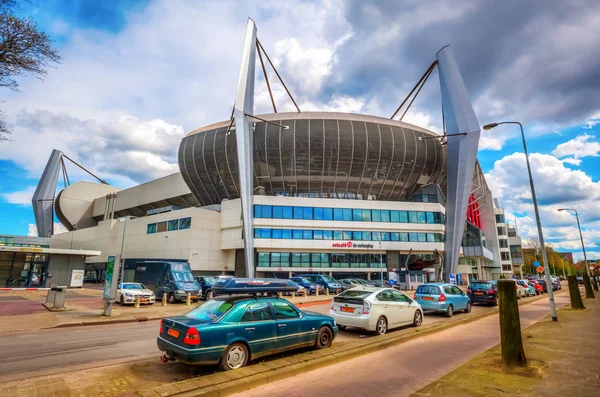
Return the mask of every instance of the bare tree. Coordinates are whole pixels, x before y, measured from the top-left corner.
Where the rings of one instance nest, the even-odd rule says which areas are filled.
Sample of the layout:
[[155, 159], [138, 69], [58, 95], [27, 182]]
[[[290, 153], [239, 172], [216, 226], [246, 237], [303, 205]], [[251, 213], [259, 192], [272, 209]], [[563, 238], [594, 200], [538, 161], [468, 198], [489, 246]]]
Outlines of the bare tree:
[[[19, 4], [17, 0], [0, 0], [0, 87], [6, 87], [13, 90], [18, 90], [18, 84], [14, 77], [25, 75], [31, 75], [42, 80], [46, 75], [46, 69], [52, 65], [59, 62], [61, 57], [57, 50], [53, 46], [50, 37], [39, 29], [36, 23], [31, 18], [15, 16]], [[3, 114], [0, 110], [0, 141], [10, 140], [7, 136], [11, 133], [6, 124]]]

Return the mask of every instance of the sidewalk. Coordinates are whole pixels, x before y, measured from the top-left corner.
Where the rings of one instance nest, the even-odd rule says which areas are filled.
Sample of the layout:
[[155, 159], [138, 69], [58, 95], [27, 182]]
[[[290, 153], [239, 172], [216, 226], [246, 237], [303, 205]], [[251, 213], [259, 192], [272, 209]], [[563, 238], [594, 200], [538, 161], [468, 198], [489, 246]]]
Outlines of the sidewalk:
[[523, 369], [507, 368], [499, 362], [501, 357], [500, 346], [496, 346], [414, 394], [414, 396], [513, 396], [600, 396], [600, 388], [600, 298], [584, 300], [586, 311], [573, 311], [565, 307], [557, 313], [560, 321], [556, 323], [547, 318], [527, 329], [523, 336], [525, 352], [529, 366]]
[[[424, 336], [380, 351], [368, 354], [327, 367], [300, 374], [293, 377], [271, 383], [234, 395], [238, 397], [259, 396], [269, 397], [276, 396], [323, 396], [327, 395], [346, 396], [369, 396], [374, 395], [407, 396], [426, 386], [499, 343], [499, 328], [497, 316], [490, 316], [480, 320], [448, 329], [443, 332]], [[546, 298], [520, 307], [521, 325], [525, 328], [547, 316], [548, 312], [548, 302]], [[569, 303], [568, 294], [558, 294], [555, 298], [558, 308]]]
[[[48, 311], [41, 304], [45, 302], [46, 292], [24, 291], [0, 292], [0, 305], [16, 307], [23, 306], [27, 307], [29, 314], [0, 315], [0, 332], [24, 331], [36, 329], [71, 326], [104, 324], [108, 323], [131, 322], [139, 321], [135, 318], [141, 316], [146, 317], [150, 320], [171, 316], [183, 315], [204, 301], [187, 306], [183, 303], [172, 304], [162, 307], [161, 302], [157, 302], [153, 305], [143, 305], [138, 308], [131, 306], [125, 306], [113, 305], [112, 316], [108, 317], [102, 316], [103, 303], [101, 297], [103, 291], [94, 289], [70, 289], [64, 304], [74, 310], [69, 311], [55, 312]], [[330, 302], [333, 296], [322, 296], [294, 297], [284, 297], [299, 307], [304, 307], [320, 303]]]

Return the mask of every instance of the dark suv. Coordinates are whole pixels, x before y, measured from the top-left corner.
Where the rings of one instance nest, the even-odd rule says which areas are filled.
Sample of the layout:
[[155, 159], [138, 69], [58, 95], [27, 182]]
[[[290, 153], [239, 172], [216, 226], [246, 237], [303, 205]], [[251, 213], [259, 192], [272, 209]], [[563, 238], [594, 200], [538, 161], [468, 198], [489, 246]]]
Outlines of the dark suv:
[[483, 303], [490, 304], [496, 306], [498, 303], [498, 292], [496, 288], [497, 284], [486, 281], [474, 281], [468, 286], [467, 293], [473, 304], [478, 303]]

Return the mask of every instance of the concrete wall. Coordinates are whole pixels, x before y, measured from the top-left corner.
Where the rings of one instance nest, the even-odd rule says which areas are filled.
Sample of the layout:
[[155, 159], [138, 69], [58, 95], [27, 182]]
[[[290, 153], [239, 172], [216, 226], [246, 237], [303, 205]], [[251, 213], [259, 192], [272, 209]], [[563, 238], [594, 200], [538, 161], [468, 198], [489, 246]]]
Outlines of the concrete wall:
[[64, 255], [52, 254], [50, 260], [48, 271], [53, 276], [47, 278], [46, 285], [48, 287], [52, 284], [58, 284], [58, 286], [65, 286], [69, 287], [73, 270], [85, 270], [85, 257], [74, 255]]

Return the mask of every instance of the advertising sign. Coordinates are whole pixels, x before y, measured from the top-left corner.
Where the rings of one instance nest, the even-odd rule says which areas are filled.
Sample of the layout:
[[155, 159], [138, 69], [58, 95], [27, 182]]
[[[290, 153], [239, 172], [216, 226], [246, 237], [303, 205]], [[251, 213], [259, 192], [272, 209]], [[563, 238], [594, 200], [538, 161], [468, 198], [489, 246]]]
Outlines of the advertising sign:
[[84, 274], [84, 270], [72, 270], [72, 274], [70, 283], [70, 287], [81, 287], [83, 286]]
[[449, 282], [452, 284], [456, 285], [456, 275], [451, 273], [450, 275], [449, 273]]
[[116, 295], [116, 291], [119, 278], [120, 265], [120, 256], [108, 256], [106, 272], [104, 290], [103, 298], [107, 300], [115, 299]]

